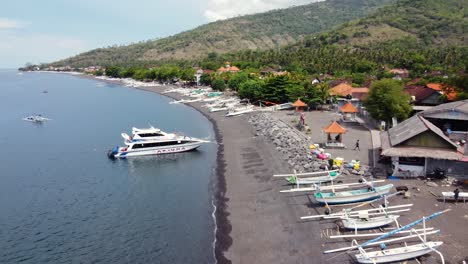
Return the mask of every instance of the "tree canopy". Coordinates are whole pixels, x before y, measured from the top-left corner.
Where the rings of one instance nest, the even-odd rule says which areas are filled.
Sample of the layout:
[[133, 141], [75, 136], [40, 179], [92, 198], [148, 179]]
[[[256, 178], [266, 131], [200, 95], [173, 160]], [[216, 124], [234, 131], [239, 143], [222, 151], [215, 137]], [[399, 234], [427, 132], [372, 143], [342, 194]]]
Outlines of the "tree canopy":
[[372, 117], [377, 120], [381, 120], [389, 123], [394, 116], [399, 120], [405, 120], [410, 114], [412, 109], [409, 103], [410, 99], [409, 95], [403, 92], [403, 86], [401, 82], [391, 79], [383, 79], [373, 83], [370, 88], [368, 97], [364, 101], [364, 105]]

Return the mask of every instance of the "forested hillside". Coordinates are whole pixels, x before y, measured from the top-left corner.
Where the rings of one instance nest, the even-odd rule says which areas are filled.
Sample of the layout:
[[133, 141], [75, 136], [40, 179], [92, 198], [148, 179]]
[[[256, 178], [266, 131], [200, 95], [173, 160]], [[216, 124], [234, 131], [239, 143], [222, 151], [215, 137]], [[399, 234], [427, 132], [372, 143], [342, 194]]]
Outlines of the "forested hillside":
[[[267, 65], [273, 67], [281, 67], [294, 71], [304, 71], [308, 73], [366, 72], [378, 70], [385, 66], [407, 68], [417, 74], [430, 70], [464, 70], [468, 62], [468, 48], [467, 41], [468, 20], [464, 6], [468, 6], [468, 0], [401, 0], [394, 4], [383, 8], [367, 17], [346, 23], [333, 30], [309, 36], [300, 42], [280, 49], [273, 49], [265, 51], [242, 51], [221, 56], [218, 61], [219, 64], [224, 60], [236, 61], [238, 65], [246, 67], [261, 67]], [[203, 63], [208, 64], [212, 59], [206, 58]]]
[[220, 54], [242, 50], [265, 50], [295, 43], [307, 35], [328, 30], [345, 22], [368, 15], [383, 6], [395, 2], [395, 0], [328, 0], [321, 2], [263, 13], [239, 17], [207, 24], [163, 39], [147, 41], [127, 46], [100, 48], [54, 63], [55, 66], [70, 65], [76, 67], [81, 67], [93, 65], [142, 65], [146, 62], [151, 62], [165, 60], [192, 60], [204, 57], [210, 53], [216, 53]]

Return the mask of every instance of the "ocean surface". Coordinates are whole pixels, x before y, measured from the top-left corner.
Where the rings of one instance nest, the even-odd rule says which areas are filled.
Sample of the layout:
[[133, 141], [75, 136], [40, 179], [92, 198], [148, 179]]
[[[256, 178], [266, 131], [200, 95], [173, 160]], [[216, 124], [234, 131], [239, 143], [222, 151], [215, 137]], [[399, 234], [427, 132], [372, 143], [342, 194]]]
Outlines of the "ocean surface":
[[[0, 77], [0, 263], [214, 263], [213, 248], [215, 224], [213, 217], [212, 185], [217, 146], [213, 143], [203, 145], [197, 151], [159, 156], [140, 157], [112, 161], [107, 158], [106, 152], [114, 146], [123, 144], [120, 132], [131, 133], [131, 127], [147, 127], [152, 125], [168, 132], [177, 132], [214, 141], [214, 133], [211, 123], [199, 113], [184, 105], [169, 105], [170, 99], [153, 93], [63, 74], [30, 72], [23, 74], [2, 70]], [[43, 124], [35, 124], [21, 119], [34, 113], [53, 119]]]

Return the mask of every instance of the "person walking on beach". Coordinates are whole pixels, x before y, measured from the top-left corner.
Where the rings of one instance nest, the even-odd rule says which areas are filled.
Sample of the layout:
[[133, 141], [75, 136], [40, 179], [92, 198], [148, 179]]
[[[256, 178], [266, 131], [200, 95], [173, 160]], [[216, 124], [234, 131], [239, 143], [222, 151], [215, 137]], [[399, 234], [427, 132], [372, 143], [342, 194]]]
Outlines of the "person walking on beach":
[[459, 196], [459, 190], [457, 187], [454, 191], [454, 196], [455, 202], [458, 202]]
[[355, 144], [355, 148], [352, 150], [356, 150], [356, 149], [360, 151], [359, 140], [360, 139], [358, 139]]

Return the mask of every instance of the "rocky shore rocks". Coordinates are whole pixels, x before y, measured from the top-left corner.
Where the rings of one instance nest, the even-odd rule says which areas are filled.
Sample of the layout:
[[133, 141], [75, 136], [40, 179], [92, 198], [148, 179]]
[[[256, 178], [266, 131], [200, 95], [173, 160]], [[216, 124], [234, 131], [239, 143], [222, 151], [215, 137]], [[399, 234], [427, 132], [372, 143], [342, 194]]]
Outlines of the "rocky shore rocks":
[[[255, 113], [250, 116], [249, 121], [255, 129], [255, 135], [264, 137], [274, 145], [283, 158], [289, 165], [291, 170], [294, 169], [299, 173], [304, 172], [311, 172], [323, 170], [327, 168], [331, 169], [328, 159], [323, 160], [312, 154], [309, 146], [313, 143], [302, 133], [295, 128], [285, 123], [270, 113]], [[344, 175], [350, 175], [369, 176], [370, 174], [368, 166], [361, 166], [359, 170], [347, 169], [343, 170]]]

